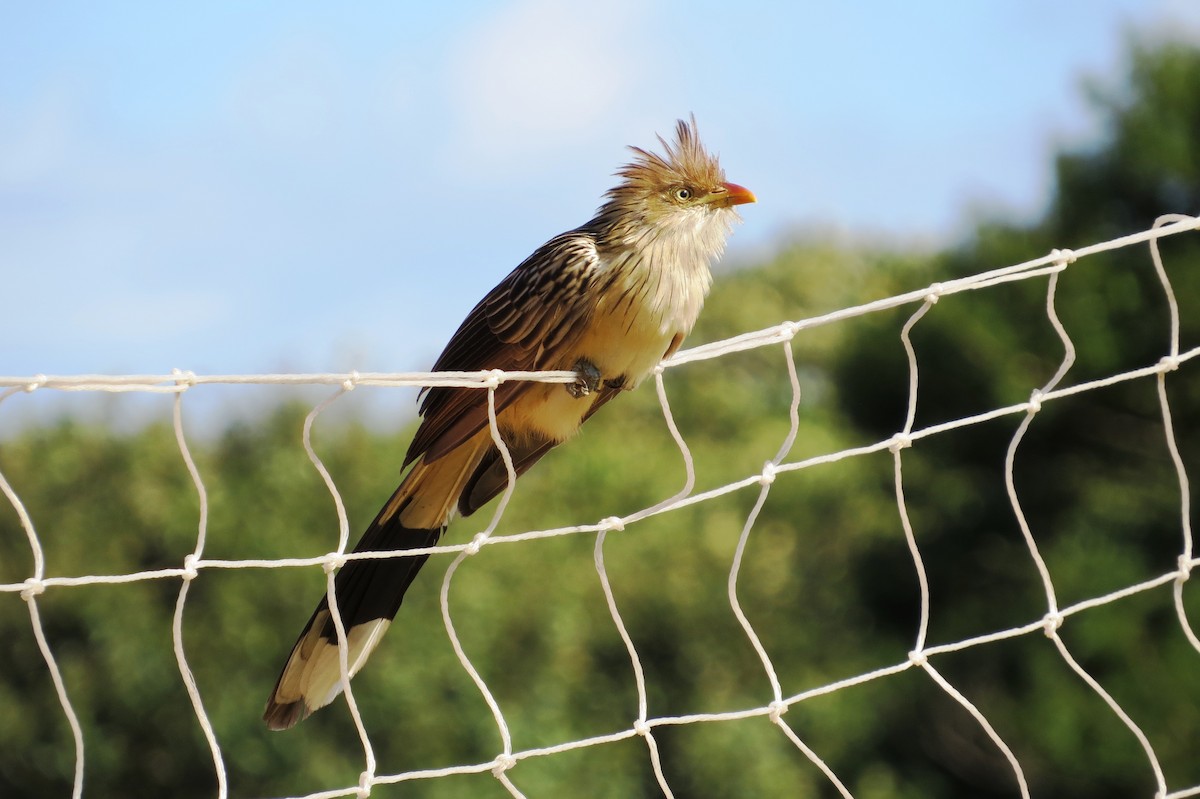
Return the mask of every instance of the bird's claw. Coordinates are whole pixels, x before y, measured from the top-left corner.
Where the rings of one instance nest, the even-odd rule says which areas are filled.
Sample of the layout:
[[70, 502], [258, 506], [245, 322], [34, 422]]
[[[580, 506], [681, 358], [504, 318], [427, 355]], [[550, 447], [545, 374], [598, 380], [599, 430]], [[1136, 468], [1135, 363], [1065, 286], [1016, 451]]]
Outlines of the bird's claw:
[[565, 385], [566, 389], [571, 396], [577, 399], [587, 396], [600, 388], [601, 382], [601, 374], [597, 367], [586, 359], [581, 359], [575, 363], [576, 381]]

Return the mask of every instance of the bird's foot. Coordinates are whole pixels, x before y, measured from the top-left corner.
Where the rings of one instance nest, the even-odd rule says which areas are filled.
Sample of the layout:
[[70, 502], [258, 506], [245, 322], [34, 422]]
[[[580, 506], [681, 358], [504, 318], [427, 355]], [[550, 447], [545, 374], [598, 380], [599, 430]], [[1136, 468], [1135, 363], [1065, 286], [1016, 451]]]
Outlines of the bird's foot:
[[597, 367], [588, 360], [581, 358], [576, 363], [573, 368], [577, 375], [576, 381], [565, 385], [567, 392], [576, 399], [584, 397], [598, 390], [601, 384], [601, 374]]

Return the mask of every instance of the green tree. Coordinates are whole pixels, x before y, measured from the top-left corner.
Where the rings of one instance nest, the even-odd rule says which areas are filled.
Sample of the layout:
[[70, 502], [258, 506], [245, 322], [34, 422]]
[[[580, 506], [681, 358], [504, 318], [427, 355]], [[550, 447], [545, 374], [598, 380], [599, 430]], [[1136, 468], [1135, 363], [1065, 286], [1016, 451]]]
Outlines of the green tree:
[[[1017, 456], [1018, 493], [1064, 606], [1173, 569], [1182, 546], [1179, 487], [1165, 446], [1154, 381], [1145, 379], [1044, 406]], [[970, 242], [932, 261], [937, 280], [1025, 260], [1056, 247], [1078, 247], [1147, 228], [1160, 213], [1197, 213], [1200, 104], [1189, 85], [1200, 77], [1200, 55], [1189, 45], [1134, 45], [1128, 83], [1114, 90], [1092, 90], [1106, 133], [1102, 144], [1056, 158], [1056, 189], [1044, 219], [1032, 225], [981, 222]], [[906, 455], [906, 475], [914, 475], [909, 501], [925, 552], [934, 596], [932, 640], [949, 640], [1034, 619], [1046, 609], [1042, 588], [1021, 540], [999, 477], [1005, 451], [1018, 419], [1007, 419], [927, 442]], [[1049, 642], [1039, 637], [946, 659], [948, 676], [969, 696], [985, 698], [983, 707], [1025, 766], [1036, 796], [1112, 796], [1151, 795], [1154, 783], [1145, 757], [1131, 735], [1068, 670]], [[1023, 401], [1055, 372], [1064, 352], [1044, 312], [1046, 281], [1029, 281], [938, 304], [913, 332], [922, 371], [918, 426]], [[1061, 635], [1081, 662], [1133, 713], [1161, 757], [1170, 785], [1200, 782], [1194, 754], [1197, 654], [1183, 638], [1167, 589], [1081, 616], [1065, 625]], [[1059, 281], [1056, 309], [1078, 353], [1068, 384], [1153, 364], [1168, 352], [1170, 331], [1165, 300], [1145, 247], [1092, 256], [1068, 268]], [[921, 750], [938, 765], [951, 795], [1012, 796], [1006, 767], [962, 712], [951, 706], [932, 718], [900, 718], [889, 736], [895, 746]], [[844, 403], [854, 425], [883, 437], [898, 427], [908, 373], [895, 345], [895, 322], [879, 317], [839, 356], [836, 383], [855, 399]], [[1163, 241], [1162, 249], [1182, 314], [1181, 346], [1185, 350], [1200, 342], [1200, 253], [1194, 236]], [[881, 599], [870, 615], [908, 629], [912, 618], [886, 612], [908, 586], [896, 586], [889, 553], [865, 553], [857, 595]], [[1168, 378], [1175, 428], [1185, 460], [1195, 474], [1200, 384], [1186, 369]], [[1194, 619], [1197, 606], [1194, 589], [1188, 595]]]

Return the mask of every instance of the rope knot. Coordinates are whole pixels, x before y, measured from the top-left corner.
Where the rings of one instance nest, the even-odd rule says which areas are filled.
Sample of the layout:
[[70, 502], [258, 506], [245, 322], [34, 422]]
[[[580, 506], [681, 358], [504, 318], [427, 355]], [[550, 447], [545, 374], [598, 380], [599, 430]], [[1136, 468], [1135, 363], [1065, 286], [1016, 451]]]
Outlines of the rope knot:
[[1044, 634], [1048, 637], [1053, 638], [1056, 632], [1063, 624], [1064, 618], [1060, 612], [1056, 611], [1051, 611], [1046, 614], [1043, 620], [1043, 628]]
[[942, 295], [944, 290], [943, 285], [939, 282], [935, 282], [929, 286], [929, 289], [923, 300], [928, 304], [931, 305], [935, 305]]
[[768, 705], [769, 712], [768, 716], [772, 723], [778, 724], [783, 714], [787, 712], [788, 708], [788, 704], [777, 698]]
[[346, 561], [345, 555], [340, 552], [330, 552], [324, 556], [323, 570], [328, 574], [344, 566]]
[[1036, 414], [1041, 410], [1043, 393], [1040, 389], [1035, 389], [1031, 394], [1030, 399], [1027, 405], [1027, 412], [1031, 414]]
[[1180, 365], [1180, 361], [1178, 357], [1174, 355], [1168, 355], [1159, 360], [1158, 365], [1163, 372], [1177, 371]]
[[633, 723], [633, 729], [638, 736], [646, 737], [652, 729], [646, 720], [639, 718]]
[[352, 370], [347, 378], [342, 383], [343, 390], [348, 392], [355, 389], [360, 379], [360, 373], [356, 370]]
[[928, 663], [928, 658], [925, 652], [921, 650], [913, 650], [908, 653], [908, 658], [909, 662], [918, 667], [923, 667]]
[[195, 387], [196, 383], [196, 377], [195, 373], [189, 370], [181, 370], [177, 368], [173, 368], [171, 372], [177, 386]]
[[602, 519], [599, 523], [599, 526], [602, 531], [613, 531], [620, 532], [624, 530], [625, 526], [623, 520], [615, 516]]
[[759, 478], [759, 483], [763, 486], [770, 486], [775, 480], [777, 472], [777, 468], [775, 463], [769, 461], [765, 463]]
[[47, 383], [48, 379], [45, 374], [40, 374], [35, 375], [32, 381], [24, 386], [23, 390], [28, 393], [33, 392]]
[[200, 558], [194, 553], [190, 553], [185, 557], [182, 577], [185, 582], [189, 582], [195, 579], [199, 573], [196, 564]]
[[484, 382], [485, 387], [493, 390], [499, 387], [499, 386], [504, 380], [505, 372], [501, 369], [493, 369], [488, 372]]
[[474, 555], [478, 553], [489, 536], [485, 532], [480, 532], [474, 536], [464, 549], [465, 554], [469, 555]]
[[889, 451], [895, 454], [902, 450], [912, 446], [912, 437], [907, 433], [901, 432], [896, 434], [892, 437], [888, 446]]
[[1070, 249], [1065, 248], [1063, 249], [1055, 249], [1051, 251], [1051, 255], [1055, 264], [1064, 267], [1076, 261], [1077, 257], [1074, 251]]
[[28, 601], [38, 595], [44, 593], [46, 587], [43, 581], [39, 579], [30, 577], [26, 579], [23, 584], [25, 587], [21, 590], [20, 595], [23, 600]]
[[518, 761], [510, 754], [504, 753], [497, 756], [494, 761], [494, 765], [492, 769], [492, 775], [498, 777], [515, 766]]
[[1178, 559], [1179, 571], [1180, 575], [1178, 580], [1185, 581], [1189, 579], [1193, 568], [1193, 564], [1190, 558], [1181, 554]]
[[370, 771], [365, 771], [360, 774], [357, 792], [356, 795], [357, 799], [365, 799], [370, 796], [372, 786], [374, 783], [374, 774]]

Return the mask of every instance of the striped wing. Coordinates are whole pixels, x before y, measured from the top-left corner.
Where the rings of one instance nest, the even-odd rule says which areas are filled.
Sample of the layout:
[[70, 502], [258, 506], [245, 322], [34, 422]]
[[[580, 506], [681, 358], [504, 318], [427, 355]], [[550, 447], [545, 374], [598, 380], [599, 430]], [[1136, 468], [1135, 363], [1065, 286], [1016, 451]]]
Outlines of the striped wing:
[[[597, 278], [599, 261], [591, 234], [575, 231], [557, 236], [537, 250], [502, 281], [468, 315], [434, 365], [434, 371], [472, 371], [498, 369], [516, 371], [545, 369], [564, 350], [587, 322], [592, 309], [590, 289]], [[487, 425], [487, 392], [481, 389], [433, 387], [425, 393], [420, 408], [423, 420], [406, 455], [405, 466], [424, 454], [426, 462], [432, 462], [465, 441]], [[496, 389], [497, 413], [529, 388], [529, 382], [508, 382]]]

